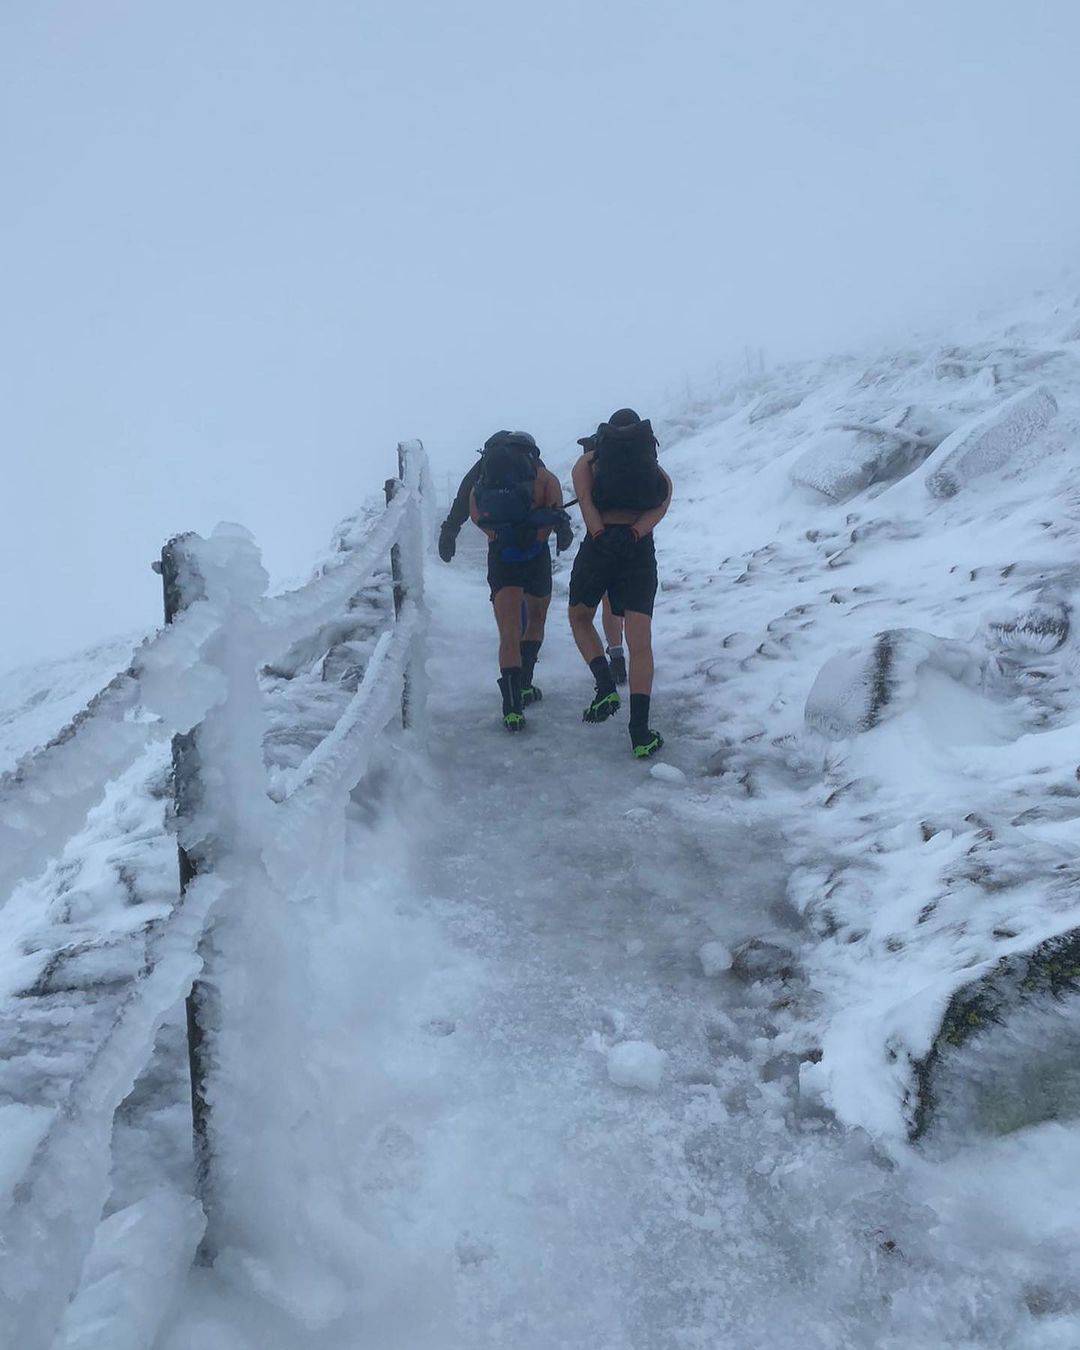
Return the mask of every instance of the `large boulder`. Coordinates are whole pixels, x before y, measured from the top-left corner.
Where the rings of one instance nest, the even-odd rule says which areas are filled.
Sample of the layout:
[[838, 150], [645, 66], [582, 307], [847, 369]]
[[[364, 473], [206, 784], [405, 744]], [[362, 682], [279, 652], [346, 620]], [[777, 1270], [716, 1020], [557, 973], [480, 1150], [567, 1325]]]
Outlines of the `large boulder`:
[[821, 669], [808, 695], [804, 716], [809, 725], [830, 739], [840, 740], [872, 729], [885, 719], [909, 707], [916, 694], [916, 675], [926, 665], [966, 684], [977, 685], [981, 675], [981, 660], [970, 646], [913, 629], [895, 629], [878, 633], [869, 646], [852, 647], [831, 657]]
[[944, 440], [935, 452], [926, 481], [930, 494], [941, 499], [953, 496], [972, 479], [1018, 463], [1025, 449], [1051, 421], [1057, 412], [1057, 403], [1052, 393], [1044, 385], [1022, 391], [959, 428]]
[[875, 484], [893, 482], [918, 468], [938, 444], [944, 434], [920, 417], [920, 410], [908, 407], [900, 410], [876, 422], [838, 424], [827, 429], [814, 438], [790, 469], [789, 476], [796, 485], [809, 488], [836, 502], [844, 502]]
[[950, 1000], [928, 1054], [916, 1064], [916, 1098], [910, 1133], [914, 1140], [926, 1135], [1000, 1134], [1042, 1121], [1080, 1116], [1080, 936], [1080, 929], [1073, 929], [1043, 941], [1030, 950], [1002, 957], [992, 968], [958, 990]]

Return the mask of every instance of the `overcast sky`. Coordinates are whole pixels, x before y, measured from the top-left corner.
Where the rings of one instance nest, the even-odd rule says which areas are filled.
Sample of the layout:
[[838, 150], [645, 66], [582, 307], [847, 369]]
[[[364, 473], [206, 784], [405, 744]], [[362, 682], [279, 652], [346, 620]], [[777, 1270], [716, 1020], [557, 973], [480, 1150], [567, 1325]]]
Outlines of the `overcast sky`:
[[422, 435], [440, 466], [466, 466], [482, 437], [503, 424], [528, 428], [555, 454], [619, 403], [642, 404], [751, 342], [775, 357], [850, 347], [1045, 277], [1075, 259], [1079, 239], [1080, 3], [1058, 0], [396, 0], [9, 0], [0, 7], [0, 449], [4, 462], [0, 548], [0, 666], [65, 651], [158, 619], [159, 585], [146, 566], [168, 533], [234, 518], [254, 530], [276, 575], [304, 570], [341, 514], [386, 477], [398, 438]]

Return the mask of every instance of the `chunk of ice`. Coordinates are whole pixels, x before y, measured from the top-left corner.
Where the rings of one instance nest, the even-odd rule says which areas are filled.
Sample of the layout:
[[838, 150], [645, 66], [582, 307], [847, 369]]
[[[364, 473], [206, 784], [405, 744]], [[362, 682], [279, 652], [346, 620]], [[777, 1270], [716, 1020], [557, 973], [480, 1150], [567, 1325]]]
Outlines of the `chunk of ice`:
[[607, 1067], [610, 1080], [618, 1086], [654, 1092], [659, 1089], [667, 1059], [666, 1053], [648, 1041], [625, 1041], [610, 1048], [607, 1057]]
[[704, 975], [708, 977], [712, 977], [731, 968], [733, 956], [729, 948], [719, 941], [711, 941], [704, 944], [698, 952]]

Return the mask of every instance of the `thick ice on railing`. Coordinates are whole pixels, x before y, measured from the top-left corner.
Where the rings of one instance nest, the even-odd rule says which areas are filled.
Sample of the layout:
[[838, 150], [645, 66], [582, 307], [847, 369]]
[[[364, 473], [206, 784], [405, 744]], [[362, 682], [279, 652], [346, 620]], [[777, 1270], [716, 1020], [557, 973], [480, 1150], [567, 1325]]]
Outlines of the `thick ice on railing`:
[[317, 803], [320, 799], [347, 794], [362, 776], [375, 738], [395, 712], [400, 710], [402, 681], [410, 650], [420, 628], [420, 617], [417, 605], [411, 601], [406, 604], [394, 627], [382, 635], [371, 658], [362, 683], [334, 729], [296, 769], [282, 778], [282, 795], [292, 807], [302, 800]]
[[[257, 661], [270, 661], [317, 628], [334, 622], [381, 562], [414, 511], [420, 511], [416, 486], [404, 489], [338, 567], [293, 592], [265, 599], [266, 575], [252, 537], [241, 526], [219, 525], [209, 540], [191, 541], [192, 554], [207, 581], [207, 594], [134, 651], [129, 667], [115, 677], [46, 747], [26, 756], [0, 779], [0, 905], [18, 879], [31, 874], [57, 853], [101, 795], [107, 781], [130, 766], [150, 738], [188, 730], [226, 696], [221, 674], [205, 656], [232, 605], [258, 603]], [[425, 461], [417, 457], [409, 476], [419, 485]], [[410, 578], [415, 592], [419, 586], [419, 574]]]
[[342, 566], [296, 590], [266, 599], [259, 608], [264, 634], [264, 659], [271, 659], [315, 627], [332, 619], [367, 580], [374, 569], [384, 558], [400, 533], [409, 511], [415, 504], [414, 494], [406, 489], [394, 499], [362, 543]]
[[[313, 1214], [305, 1168], [332, 1148], [333, 1129], [311, 1103], [330, 1100], [334, 1085], [318, 1082], [306, 1050], [316, 1032], [309, 1022], [314, 991], [320, 987], [319, 953], [304, 937], [299, 915], [317, 911], [324, 926], [332, 922], [339, 900], [347, 803], [381, 729], [400, 710], [403, 675], [420, 626], [419, 610], [408, 602], [394, 627], [381, 638], [358, 691], [327, 740], [289, 777], [293, 794], [283, 806], [267, 797], [263, 755], [264, 713], [256, 672], [267, 631], [253, 586], [241, 596], [233, 590], [220, 641], [208, 645], [207, 656], [227, 680], [227, 698], [209, 711], [197, 732], [202, 791], [197, 816], [184, 824], [184, 843], [212, 862], [226, 889], [214, 917], [210, 947], [208, 1026], [211, 1173], [208, 1240], [216, 1253], [216, 1269], [276, 1302], [306, 1326], [318, 1327], [337, 1316], [357, 1272], [342, 1266], [340, 1253], [357, 1252], [360, 1245], [344, 1210], [325, 1205]], [[347, 563], [291, 600], [285, 629], [321, 622], [331, 605], [341, 606], [381, 559], [391, 538], [383, 520], [357, 553], [367, 564]], [[211, 600], [223, 588], [199, 563]], [[391, 523], [406, 521], [403, 509], [388, 516]]]
[[[324, 928], [339, 907], [347, 803], [381, 730], [400, 710], [403, 678], [423, 623], [416, 598], [407, 601], [395, 626], [374, 643], [379, 623], [390, 619], [388, 590], [356, 604], [378, 569], [385, 580], [390, 544], [401, 542], [404, 578], [415, 598], [422, 592], [421, 461], [408, 474], [410, 482], [360, 539], [349, 538], [343, 562], [290, 595], [265, 600], [266, 576], [255, 541], [240, 526], [220, 525], [208, 539], [184, 537], [182, 580], [190, 602], [171, 625], [136, 651], [130, 667], [46, 753], [23, 763], [17, 779], [0, 780], [0, 821], [38, 841], [43, 858], [58, 855], [94, 801], [154, 737], [158, 773], [168, 733], [199, 727], [200, 789], [195, 814], [181, 823], [182, 841], [214, 869], [196, 880], [182, 904], [145, 913], [152, 922], [131, 929], [144, 958], [128, 961], [124, 939], [68, 949], [41, 932], [33, 897], [6, 916], [27, 930], [14, 944], [32, 979], [72, 961], [92, 987], [97, 974], [111, 982], [101, 1018], [86, 1027], [84, 1051], [51, 1098], [15, 1103], [6, 1111], [7, 1167], [0, 1193], [0, 1350], [51, 1345], [66, 1302], [76, 1290], [110, 1184], [110, 1141], [114, 1114], [152, 1054], [155, 1033], [201, 969], [198, 949], [212, 911], [216, 919], [204, 950], [209, 956], [212, 1130], [216, 1169], [209, 1219], [221, 1270], [272, 1297], [306, 1325], [319, 1326], [334, 1315], [358, 1271], [339, 1269], [339, 1252], [360, 1253], [364, 1243], [341, 1210], [310, 1214], [300, 1158], [325, 1158], [334, 1130], [310, 1105], [331, 1098], [334, 1084], [317, 1082], [305, 1052], [309, 1036], [307, 1001], [319, 982], [320, 948], [298, 938], [297, 911], [319, 912]], [[355, 635], [364, 678], [323, 745], [289, 773], [289, 802], [277, 805], [268, 794], [263, 664], [299, 639], [342, 627]], [[64, 1334], [72, 1341], [125, 1280], [122, 1236], [130, 1225], [118, 1221], [104, 1231]], [[319, 704], [340, 709], [349, 685]], [[121, 866], [108, 884], [131, 882], [133, 873]], [[319, 659], [299, 683], [320, 682]], [[72, 842], [81, 862], [90, 837]], [[147, 841], [168, 846], [155, 825]], [[416, 679], [416, 711], [422, 708], [423, 683]], [[137, 1202], [128, 1217], [141, 1232]], [[98, 756], [100, 738], [112, 749]]]
[[108, 1035], [101, 1041], [86, 1072], [74, 1083], [65, 1102], [37, 1116], [40, 1135], [27, 1167], [0, 1204], [0, 1348], [7, 1350], [50, 1346], [69, 1296], [75, 1288], [109, 1189], [110, 1143], [114, 1113], [132, 1087], [151, 1050], [158, 1027], [169, 1009], [185, 994], [198, 970], [197, 943], [211, 908], [224, 887], [217, 878], [205, 878], [192, 887], [154, 943], [148, 975], [135, 983]]

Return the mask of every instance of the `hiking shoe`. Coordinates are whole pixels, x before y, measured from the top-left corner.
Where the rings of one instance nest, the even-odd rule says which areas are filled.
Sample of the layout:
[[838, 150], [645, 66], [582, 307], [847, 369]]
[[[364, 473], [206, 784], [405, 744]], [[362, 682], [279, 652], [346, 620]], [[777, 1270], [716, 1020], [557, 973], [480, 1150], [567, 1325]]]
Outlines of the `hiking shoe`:
[[542, 701], [542, 691], [538, 686], [530, 685], [522, 688], [521, 694], [522, 706], [527, 707], [534, 703]]
[[618, 693], [614, 689], [604, 694], [597, 691], [591, 703], [584, 711], [582, 717], [583, 722], [590, 723], [601, 723], [616, 713], [621, 708], [621, 701]]
[[664, 741], [660, 733], [650, 729], [639, 729], [630, 728], [633, 755], [637, 758], [642, 759], [650, 757], [663, 747]]
[[616, 685], [625, 685], [627, 681], [627, 668], [625, 656], [622, 652], [608, 653], [608, 661], [612, 677]]
[[526, 725], [525, 719], [521, 713], [513, 712], [508, 712], [503, 717], [503, 724], [508, 732], [518, 732], [524, 729]]

